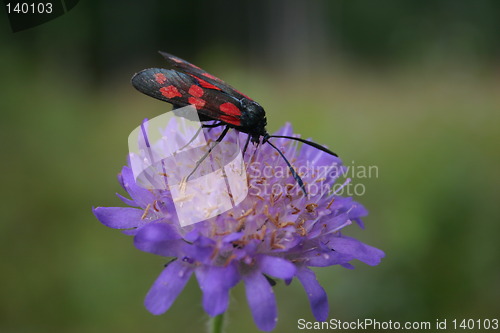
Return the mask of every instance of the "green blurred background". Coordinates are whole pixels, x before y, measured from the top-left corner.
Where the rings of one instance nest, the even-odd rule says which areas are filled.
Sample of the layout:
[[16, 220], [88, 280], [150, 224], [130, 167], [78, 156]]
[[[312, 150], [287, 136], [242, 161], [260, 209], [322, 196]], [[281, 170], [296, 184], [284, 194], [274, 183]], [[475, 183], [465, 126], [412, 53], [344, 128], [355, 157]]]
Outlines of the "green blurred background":
[[[500, 1], [463, 1], [391, 0], [318, 1], [281, 0], [261, 1], [112, 1], [82, 0], [73, 10], [59, 18], [29, 30], [11, 33], [5, 13], [0, 14], [0, 100], [2, 147], [1, 177], [2, 183], [0, 238], [2, 259], [0, 279], [0, 333], [63, 332], [203, 332], [207, 318], [201, 306], [201, 293], [194, 278], [165, 316], [152, 316], [143, 306], [143, 299], [166, 260], [134, 249], [131, 238], [101, 225], [91, 213], [91, 207], [123, 205], [113, 194], [121, 191], [115, 177], [126, 160], [128, 134], [144, 119], [164, 113], [171, 107], [134, 91], [129, 79], [136, 70], [165, 65], [156, 51], [160, 49], [190, 60], [256, 99], [266, 108], [271, 133], [290, 120], [298, 133], [332, 147], [348, 165], [378, 166], [378, 177], [353, 180], [367, 189], [358, 199], [370, 210], [364, 232], [352, 225], [345, 232], [387, 252], [380, 266], [370, 267], [355, 261], [355, 271], [334, 267], [316, 270], [330, 298], [330, 317], [345, 321], [369, 318], [388, 321], [423, 321], [500, 318], [499, 140], [500, 136]], [[275, 288], [280, 312], [276, 332], [296, 332], [298, 318], [313, 320], [304, 290], [295, 280], [288, 288], [281, 283]], [[256, 332], [241, 284], [232, 291], [227, 332]]]

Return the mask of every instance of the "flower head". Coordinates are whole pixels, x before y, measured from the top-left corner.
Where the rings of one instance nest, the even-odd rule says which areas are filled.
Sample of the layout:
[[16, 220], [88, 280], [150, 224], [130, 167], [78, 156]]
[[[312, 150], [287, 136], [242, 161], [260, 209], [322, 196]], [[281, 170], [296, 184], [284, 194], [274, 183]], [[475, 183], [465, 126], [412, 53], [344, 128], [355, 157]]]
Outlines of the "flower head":
[[[268, 145], [252, 146], [246, 151], [245, 160], [249, 189], [247, 197], [232, 209], [210, 219], [184, 227], [180, 226], [169, 189], [147, 190], [137, 184], [130, 167], [125, 166], [119, 176], [120, 185], [130, 194], [130, 199], [119, 196], [129, 207], [99, 207], [94, 209], [94, 213], [101, 222], [111, 228], [124, 229], [125, 234], [134, 235], [134, 245], [140, 250], [174, 259], [165, 267], [146, 296], [145, 305], [152, 314], [161, 314], [168, 310], [194, 272], [203, 293], [203, 307], [211, 317], [225, 312], [229, 302], [229, 290], [242, 280], [244, 284], [248, 301], [254, 319], [259, 329], [267, 331], [274, 329], [277, 319], [277, 307], [272, 285], [272, 279], [283, 279], [287, 285], [296, 277], [306, 290], [314, 317], [320, 322], [328, 319], [328, 306], [327, 295], [310, 268], [337, 265], [352, 269], [351, 261], [357, 259], [369, 265], [377, 265], [385, 253], [343, 234], [343, 229], [355, 222], [362, 227], [361, 217], [368, 214], [364, 207], [349, 197], [343, 197], [333, 190], [335, 183], [344, 171], [340, 160], [305, 144], [299, 150], [296, 142], [284, 139], [274, 139], [273, 143], [284, 153], [303, 180], [309, 195], [304, 195], [279, 154]], [[276, 135], [292, 135], [292, 125], [286, 124]], [[221, 132], [215, 129], [205, 133], [208, 139], [215, 140]], [[247, 134], [241, 133], [232, 139], [246, 140]]]

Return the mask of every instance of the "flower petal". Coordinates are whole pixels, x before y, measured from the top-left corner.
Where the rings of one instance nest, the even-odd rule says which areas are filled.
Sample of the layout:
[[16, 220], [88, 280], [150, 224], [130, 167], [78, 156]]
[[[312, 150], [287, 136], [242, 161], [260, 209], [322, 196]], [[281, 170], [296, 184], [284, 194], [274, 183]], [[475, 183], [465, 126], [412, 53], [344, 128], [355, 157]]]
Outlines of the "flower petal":
[[350, 210], [349, 213], [349, 218], [356, 222], [360, 228], [364, 229], [365, 228], [364, 224], [361, 218], [369, 214], [366, 208], [362, 205], [358, 203], [353, 201], [353, 205]]
[[127, 207], [98, 207], [93, 209], [94, 214], [100, 222], [107, 226], [111, 228], [120, 229], [134, 228], [141, 224], [141, 220], [143, 213], [144, 213], [142, 209], [139, 209]]
[[342, 213], [335, 216], [331, 216], [327, 215], [318, 220], [314, 225], [308, 235], [309, 238], [314, 238], [320, 236], [324, 234], [331, 233], [340, 230], [346, 226], [351, 224], [347, 213]]
[[293, 128], [290, 122], [286, 122], [285, 125], [284, 125], [274, 133], [272, 134], [275, 135], [287, 136], [291, 136], [295, 133], [293, 133]]
[[284, 258], [264, 255], [259, 257], [259, 266], [262, 272], [277, 278], [285, 279], [289, 279], [293, 277], [296, 272], [296, 266]]
[[132, 169], [126, 166], [122, 168], [122, 172], [119, 175], [119, 180], [122, 186], [129, 194], [134, 202], [144, 208], [150, 203], [152, 203], [155, 199], [154, 194], [146, 189], [138, 186], [133, 175]]
[[130, 206], [134, 207], [138, 207], [140, 205], [138, 205], [132, 200], [125, 197], [118, 193], [115, 193], [121, 201]]
[[[310, 145], [304, 144], [301, 148], [299, 154], [299, 159], [306, 161], [312, 165], [320, 167], [336, 166], [340, 167], [342, 163], [340, 159], [337, 157], [324, 152]], [[336, 175], [337, 171], [333, 171], [331, 175]], [[306, 139], [310, 141], [314, 141], [311, 137]]]
[[338, 252], [329, 250], [329, 251], [319, 252], [315, 251], [308, 254], [309, 255], [304, 257], [307, 258], [307, 266], [319, 267], [323, 267], [335, 265], [341, 265], [350, 261], [351, 260], [355, 259], [355, 257], [351, 255], [346, 254], [342, 254]]
[[352, 264], [348, 263], [343, 263], [345, 264], [340, 264], [341, 266], [347, 269], [352, 269], [350, 270], [354, 269], [354, 266]]
[[231, 234], [230, 234], [224, 237], [222, 240], [225, 243], [229, 243], [234, 241], [239, 240], [244, 236], [244, 233], [240, 232], [236, 232]]
[[193, 271], [191, 267], [179, 261], [173, 261], [161, 273], [147, 294], [145, 300], [145, 306], [152, 314], [159, 315], [167, 311], [184, 288], [190, 277]]
[[267, 331], [271, 331], [275, 327], [277, 320], [277, 310], [275, 297], [271, 286], [265, 277], [257, 270], [243, 276], [247, 298], [255, 323], [260, 330]]
[[229, 300], [229, 291], [239, 280], [239, 276], [235, 265], [231, 265], [226, 267], [216, 266], [203, 266], [195, 271], [198, 282], [203, 294], [203, 306], [206, 312], [212, 317], [225, 312], [228, 306]]
[[332, 240], [331, 246], [333, 250], [341, 254], [345, 254], [350, 255], [359, 260], [369, 265], [374, 266], [379, 264], [381, 260], [385, 255], [383, 251], [365, 244], [355, 239], [345, 236], [340, 237], [334, 237], [330, 240]]
[[164, 223], [152, 223], [145, 226], [135, 235], [134, 244], [137, 248], [143, 251], [163, 256], [177, 256], [179, 248], [185, 243], [181, 239], [181, 237], [177, 231], [171, 225]]
[[326, 321], [328, 317], [329, 307], [327, 296], [326, 292], [316, 279], [316, 275], [313, 271], [305, 267], [298, 270], [296, 274], [297, 277], [303, 286], [307, 294], [313, 314], [318, 321]]

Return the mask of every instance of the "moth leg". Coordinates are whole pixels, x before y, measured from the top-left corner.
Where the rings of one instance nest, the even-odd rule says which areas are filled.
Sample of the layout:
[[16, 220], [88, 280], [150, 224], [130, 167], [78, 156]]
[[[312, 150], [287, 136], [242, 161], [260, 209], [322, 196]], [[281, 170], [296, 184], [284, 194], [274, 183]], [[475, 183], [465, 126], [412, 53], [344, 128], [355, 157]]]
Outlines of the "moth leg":
[[194, 173], [203, 161], [207, 158], [210, 153], [223, 139], [231, 127], [227, 126], [223, 131], [216, 141], [214, 143], [202, 157], [197, 161], [195, 166], [193, 170], [191, 172], [184, 180], [186, 183], [189, 179]]
[[246, 150], [247, 150], [251, 137], [252, 136], [248, 135], [247, 140], [246, 140], [242, 154], [243, 159], [244, 158]]
[[187, 143], [181, 148], [178, 150], [182, 150], [191, 144], [200, 133], [202, 129], [203, 128], [207, 128], [212, 129], [210, 128], [218, 127], [224, 125], [224, 123], [218, 122], [220, 123], [210, 124], [202, 124], [197, 130], [195, 134], [190, 140], [188, 143]]
[[253, 161], [251, 162], [255, 161], [255, 154], [257, 153], [257, 149], [260, 143], [261, 142], [256, 142], [258, 143], [254, 143], [254, 145], [255, 149], [254, 149], [250, 159], [250, 161]]

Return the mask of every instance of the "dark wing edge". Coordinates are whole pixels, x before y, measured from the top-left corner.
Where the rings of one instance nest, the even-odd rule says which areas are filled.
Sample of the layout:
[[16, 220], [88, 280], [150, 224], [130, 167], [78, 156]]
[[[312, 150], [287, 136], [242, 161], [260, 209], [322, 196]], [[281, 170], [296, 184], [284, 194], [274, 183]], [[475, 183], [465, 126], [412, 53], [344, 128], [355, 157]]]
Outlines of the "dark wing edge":
[[[199, 67], [185, 60], [171, 54], [162, 51], [158, 51], [172, 67], [180, 71], [190, 75], [194, 76], [201, 80], [202, 86], [208, 89], [220, 90], [239, 99], [245, 98], [249, 100], [253, 100], [252, 99], [231, 86], [226, 83], [222, 80], [215, 76], [205, 71]], [[209, 84], [203, 84], [203, 80], [204, 81]]]

